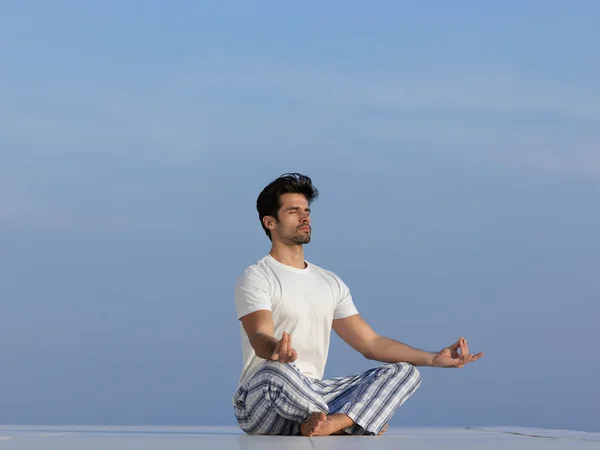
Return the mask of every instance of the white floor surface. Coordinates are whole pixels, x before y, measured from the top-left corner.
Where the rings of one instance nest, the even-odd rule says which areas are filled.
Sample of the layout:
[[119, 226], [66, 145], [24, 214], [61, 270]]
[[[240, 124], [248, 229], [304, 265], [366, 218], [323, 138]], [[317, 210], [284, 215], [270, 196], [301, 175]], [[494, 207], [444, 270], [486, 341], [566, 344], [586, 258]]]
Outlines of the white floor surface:
[[572, 431], [507, 427], [447, 428], [424, 428], [392, 427], [381, 437], [362, 437], [346, 436], [312, 437], [246, 436], [236, 427], [164, 427], [52, 426], [18, 426], [2, 425], [0, 429], [0, 450], [39, 450], [92, 450], [103, 449], [126, 450], [167, 450], [207, 449], [224, 450], [299, 450], [340, 449], [347, 450], [360, 449], [377, 450], [408, 449], [431, 450], [454, 449], [458, 450], [501, 449], [546, 450], [561, 449], [600, 449], [600, 433], [589, 433]]

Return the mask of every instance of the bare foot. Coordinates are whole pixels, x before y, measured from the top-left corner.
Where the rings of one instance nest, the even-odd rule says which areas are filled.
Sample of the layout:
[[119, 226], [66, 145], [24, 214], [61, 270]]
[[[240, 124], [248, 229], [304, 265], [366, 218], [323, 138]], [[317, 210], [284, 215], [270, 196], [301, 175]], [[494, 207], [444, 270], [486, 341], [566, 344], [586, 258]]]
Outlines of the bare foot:
[[378, 435], [379, 436], [381, 436], [386, 430], [387, 432], [388, 427], [388, 423], [387, 425], [386, 423]]
[[314, 436], [327, 436], [341, 433], [339, 432], [350, 426], [354, 423], [346, 414], [336, 413], [331, 415], [327, 415], [325, 421], [321, 423], [319, 427], [314, 431]]
[[302, 424], [301, 425], [301, 434], [308, 437], [318, 435], [317, 433], [321, 431], [321, 428], [326, 421], [327, 417], [324, 412], [313, 412], [309, 417], [308, 421]]

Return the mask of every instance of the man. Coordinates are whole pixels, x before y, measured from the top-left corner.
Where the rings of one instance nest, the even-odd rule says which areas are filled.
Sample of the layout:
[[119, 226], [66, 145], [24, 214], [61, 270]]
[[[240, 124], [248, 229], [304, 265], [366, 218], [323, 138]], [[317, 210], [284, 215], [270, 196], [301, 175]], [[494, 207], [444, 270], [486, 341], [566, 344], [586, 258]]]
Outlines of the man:
[[[303, 247], [311, 238], [310, 206], [319, 194], [309, 177], [299, 174], [284, 174], [264, 188], [257, 200], [257, 208], [262, 227], [272, 243], [270, 252], [257, 262], [247, 268], [236, 284], [235, 302], [241, 330], [243, 366], [237, 390], [233, 396], [234, 412], [240, 428], [248, 434], [323, 436], [335, 434], [380, 435], [395, 412], [420, 386], [421, 378], [416, 366], [461, 367], [480, 358], [483, 354], [470, 355], [466, 340], [461, 338], [454, 344], [437, 353], [425, 352], [377, 334], [359, 315], [348, 288], [336, 274], [305, 261]], [[368, 359], [385, 363], [358, 375], [322, 380], [332, 328], [348, 344]]]

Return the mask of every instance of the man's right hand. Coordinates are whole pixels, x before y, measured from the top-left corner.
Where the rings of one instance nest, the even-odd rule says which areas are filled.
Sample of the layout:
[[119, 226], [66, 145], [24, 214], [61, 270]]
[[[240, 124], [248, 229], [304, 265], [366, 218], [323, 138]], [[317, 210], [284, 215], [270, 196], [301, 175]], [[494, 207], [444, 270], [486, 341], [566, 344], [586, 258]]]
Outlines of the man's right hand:
[[270, 359], [274, 361], [278, 361], [282, 363], [292, 362], [296, 360], [298, 356], [297, 352], [292, 348], [292, 338], [290, 334], [283, 332], [281, 340], [279, 340], [274, 351], [273, 352]]

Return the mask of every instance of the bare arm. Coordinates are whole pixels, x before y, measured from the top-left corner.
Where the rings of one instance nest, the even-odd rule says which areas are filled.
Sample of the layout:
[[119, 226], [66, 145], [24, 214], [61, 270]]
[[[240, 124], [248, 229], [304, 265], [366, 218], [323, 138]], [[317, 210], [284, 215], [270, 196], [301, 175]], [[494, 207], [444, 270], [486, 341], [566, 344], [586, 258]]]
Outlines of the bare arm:
[[359, 314], [341, 319], [337, 319], [333, 321], [333, 328], [342, 339], [366, 358], [383, 362], [407, 362], [417, 366], [432, 366], [434, 358], [436, 354], [420, 350], [389, 338], [378, 335]]
[[341, 319], [333, 320], [333, 328], [342, 339], [366, 358], [383, 362], [406, 362], [418, 366], [449, 367], [461, 368], [466, 364], [478, 360], [485, 353], [470, 354], [466, 340], [461, 337], [457, 342], [445, 348], [439, 352], [428, 352], [420, 350], [386, 337], [380, 336], [357, 314]]
[[407, 362], [417, 366], [432, 366], [436, 353], [423, 351], [387, 337], [378, 337], [372, 344], [372, 359], [383, 362]]
[[293, 361], [297, 359], [297, 352], [292, 348], [291, 335], [284, 332], [281, 340], [274, 338], [274, 329], [271, 311], [265, 310], [259, 310], [246, 315], [241, 318], [243, 327], [257, 356], [263, 359], [270, 360], [277, 360], [281, 362]]

